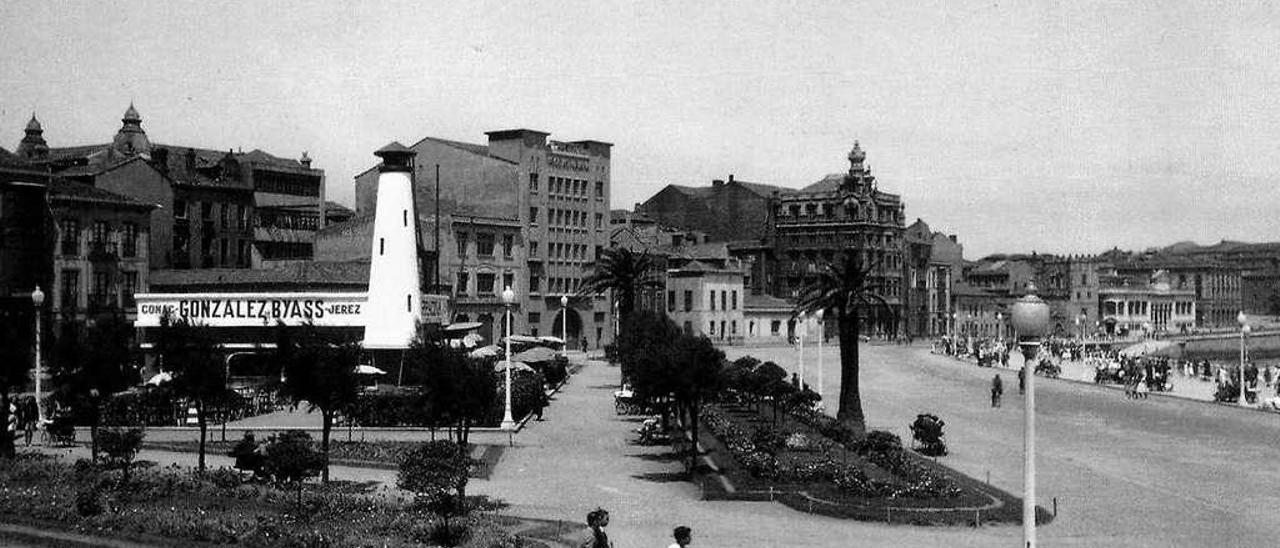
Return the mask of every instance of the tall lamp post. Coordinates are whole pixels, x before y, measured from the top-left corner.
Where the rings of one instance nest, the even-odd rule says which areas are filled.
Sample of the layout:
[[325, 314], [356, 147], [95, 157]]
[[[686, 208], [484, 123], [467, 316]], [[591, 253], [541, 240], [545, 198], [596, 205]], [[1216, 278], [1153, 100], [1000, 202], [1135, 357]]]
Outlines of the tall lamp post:
[[509, 432], [513, 431], [515, 427], [515, 422], [512, 415], [512, 378], [511, 345], [512, 315], [511, 308], [515, 298], [514, 292], [508, 285], [501, 294], [506, 310], [506, 331], [505, 354], [506, 359], [505, 376], [505, 389], [504, 416], [501, 423], [500, 428]]
[[1035, 521], [1036, 500], [1035, 489], [1035, 460], [1034, 369], [1031, 364], [1040, 346], [1040, 340], [1048, 328], [1050, 311], [1048, 305], [1034, 294], [1035, 288], [1034, 283], [1028, 283], [1028, 295], [1017, 300], [1012, 306], [1011, 319], [1017, 334], [1024, 357], [1025, 396], [1024, 401], [1024, 474], [1023, 521], [1024, 547], [1034, 548], [1036, 544]]
[[568, 309], [567, 309], [569, 300], [567, 295], [561, 297], [560, 302], [562, 309], [562, 338], [564, 345], [564, 349], [566, 356], [568, 349], [567, 326], [567, 315]]
[[798, 370], [799, 386], [802, 391], [804, 384], [804, 357], [803, 344], [805, 332], [805, 313], [801, 311], [798, 315], [797, 325], [798, 353], [799, 351], [798, 364]]
[[1244, 406], [1247, 402], [1245, 394], [1245, 344], [1246, 346], [1245, 338], [1251, 329], [1247, 322], [1247, 316], [1240, 310], [1236, 318], [1241, 327], [1240, 336], [1240, 356], [1239, 375], [1240, 381], [1238, 399], [1238, 404]]
[[824, 310], [819, 308], [815, 313], [819, 329], [818, 346], [818, 356], [817, 360], [818, 366], [818, 394], [821, 396], [823, 392], [824, 382], [823, 349], [823, 340], [825, 337], [825, 327], [823, 322], [824, 314]]
[[40, 321], [42, 306], [45, 299], [45, 294], [37, 284], [31, 295], [34, 311], [34, 346], [35, 392], [39, 424], [43, 424], [45, 420], [42, 395], [42, 379], [43, 375], [41, 353], [41, 326]]
[[996, 328], [997, 342], [1002, 341], [1003, 337], [1003, 315], [1001, 312], [997, 312], [997, 321]]

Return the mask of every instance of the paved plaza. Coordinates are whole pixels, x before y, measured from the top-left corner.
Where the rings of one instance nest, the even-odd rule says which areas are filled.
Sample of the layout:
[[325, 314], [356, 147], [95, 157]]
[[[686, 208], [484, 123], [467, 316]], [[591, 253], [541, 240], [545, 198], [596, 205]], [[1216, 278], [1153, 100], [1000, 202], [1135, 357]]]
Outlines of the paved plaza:
[[[1280, 479], [1273, 445], [1280, 436], [1280, 416], [1175, 398], [1128, 400], [1118, 391], [1081, 383], [1038, 379], [1040, 505], [1050, 508], [1057, 497], [1060, 516], [1040, 530], [1042, 546], [1145, 546], [1270, 545], [1280, 520], [1273, 511]], [[509, 501], [507, 513], [531, 518], [581, 520], [598, 505], [611, 511], [610, 534], [619, 548], [666, 545], [672, 526], [691, 525], [698, 546], [1017, 546], [1022, 532], [1017, 526], [924, 528], [851, 521], [804, 514], [776, 503], [699, 501], [699, 486], [680, 480], [682, 466], [670, 458], [669, 448], [632, 446], [637, 419], [616, 416], [611, 398], [619, 377], [619, 368], [592, 361], [570, 380], [548, 409], [545, 422], [529, 422], [487, 480], [473, 480], [468, 491]], [[862, 386], [869, 425], [907, 436], [906, 426], [917, 412], [935, 412], [945, 420], [951, 455], [940, 460], [952, 467], [1017, 494], [1021, 492], [1021, 404], [1013, 371], [1001, 371], [1007, 388], [1004, 408], [991, 409], [987, 391], [993, 370], [928, 352], [928, 348], [864, 345]], [[790, 348], [729, 348], [730, 359], [747, 353], [793, 370], [796, 356]], [[334, 467], [333, 478], [394, 485], [395, 471]], [[825, 395], [832, 402], [838, 391], [838, 347], [825, 348]], [[147, 451], [141, 458], [193, 465], [196, 455]], [[809, 381], [816, 386], [816, 354], [806, 348]], [[477, 433], [477, 443], [505, 443], [505, 434]], [[212, 466], [230, 465], [229, 458], [212, 455]]]

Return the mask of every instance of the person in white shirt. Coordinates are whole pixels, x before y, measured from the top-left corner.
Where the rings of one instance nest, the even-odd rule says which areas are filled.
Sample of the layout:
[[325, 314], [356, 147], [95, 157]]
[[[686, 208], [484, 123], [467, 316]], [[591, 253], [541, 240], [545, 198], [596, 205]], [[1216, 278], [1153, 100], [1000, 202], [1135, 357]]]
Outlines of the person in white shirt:
[[684, 526], [678, 526], [673, 530], [673, 535], [676, 542], [668, 546], [668, 548], [683, 548], [690, 545], [692, 542], [692, 537], [691, 528]]

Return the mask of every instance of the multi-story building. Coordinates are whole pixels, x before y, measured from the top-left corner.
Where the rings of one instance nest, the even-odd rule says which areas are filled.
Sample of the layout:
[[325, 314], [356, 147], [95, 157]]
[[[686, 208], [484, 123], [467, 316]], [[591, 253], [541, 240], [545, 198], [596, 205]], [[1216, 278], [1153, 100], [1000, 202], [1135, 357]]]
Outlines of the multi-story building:
[[710, 187], [696, 187], [676, 185], [668, 185], [642, 204], [636, 204], [636, 213], [646, 216], [665, 226], [705, 233], [711, 241], [760, 241], [768, 232], [769, 215], [768, 210], [770, 197], [775, 193], [787, 193], [795, 190], [771, 185], [739, 181], [731, 173], [727, 180], [713, 180]]
[[267, 266], [283, 261], [312, 259], [315, 232], [321, 228], [324, 217], [324, 172], [310, 167], [311, 161], [304, 152], [300, 160], [280, 158], [256, 149], [246, 153], [152, 143], [143, 128], [139, 112], [131, 104], [122, 119], [122, 125], [110, 143], [70, 147], [47, 147], [41, 125], [32, 117], [17, 154], [63, 177], [150, 204], [160, 205], [150, 213], [150, 268], [245, 268]]
[[1192, 289], [1176, 289], [1171, 286], [1169, 273], [1160, 270], [1149, 279], [1113, 278], [1099, 290], [1101, 323], [1104, 331], [1111, 334], [1148, 333], [1186, 333], [1196, 328], [1196, 296]]
[[771, 253], [761, 256], [770, 294], [792, 299], [817, 276], [823, 266], [836, 260], [840, 253], [850, 249], [860, 254], [862, 262], [871, 268], [870, 283], [883, 288], [881, 293], [890, 307], [888, 311], [875, 307], [868, 308], [862, 326], [867, 333], [888, 334], [901, 332], [902, 318], [904, 207], [899, 196], [879, 190], [876, 179], [864, 164], [866, 156], [856, 141], [848, 157], [850, 168], [846, 174], [830, 176], [797, 192], [786, 193], [778, 192], [770, 197], [768, 242]]
[[[42, 166], [32, 165], [0, 147], [0, 338], [12, 350], [16, 348], [33, 348], [34, 303], [31, 298], [32, 291], [39, 285], [46, 295], [52, 292], [51, 282], [53, 278], [51, 257], [53, 232], [47, 202], [47, 194], [51, 178]], [[42, 309], [49, 310], [47, 301]]]
[[666, 287], [667, 314], [688, 335], [705, 336], [720, 344], [740, 344], [744, 339], [744, 309], [742, 271], [733, 260], [722, 266], [696, 260], [667, 271]]
[[[607, 295], [575, 296], [592, 263], [609, 242], [611, 143], [590, 140], [567, 142], [548, 140], [549, 133], [525, 129], [488, 132], [487, 146], [428, 137], [409, 147], [416, 153], [415, 201], [422, 215], [487, 218], [518, 223], [525, 250], [521, 264], [511, 267], [519, 302], [516, 309], [521, 318], [513, 324], [521, 331], [560, 335], [564, 314], [568, 315], [568, 336], [572, 345], [584, 340], [593, 347], [611, 340], [612, 311]], [[357, 215], [371, 214], [376, 190], [376, 172], [371, 170], [356, 176]], [[478, 280], [446, 263], [446, 246], [441, 242], [441, 278], [432, 285], [457, 289], [460, 275], [468, 275], [466, 287]], [[570, 296], [567, 310], [559, 304], [561, 296]]]
[[951, 289], [963, 268], [963, 249], [957, 241], [955, 236], [933, 231], [923, 220], [919, 219], [904, 230], [904, 246], [903, 277], [904, 282], [903, 303], [907, 333], [914, 337], [940, 336], [946, 334], [949, 325], [948, 321], [953, 308]]
[[134, 295], [147, 291], [149, 268], [149, 229], [150, 213], [156, 206], [84, 184], [54, 178], [49, 193], [49, 204], [57, 224], [57, 246], [53, 261], [54, 279], [51, 295], [51, 305], [57, 321], [84, 321], [102, 314], [120, 314], [131, 321], [135, 310]]

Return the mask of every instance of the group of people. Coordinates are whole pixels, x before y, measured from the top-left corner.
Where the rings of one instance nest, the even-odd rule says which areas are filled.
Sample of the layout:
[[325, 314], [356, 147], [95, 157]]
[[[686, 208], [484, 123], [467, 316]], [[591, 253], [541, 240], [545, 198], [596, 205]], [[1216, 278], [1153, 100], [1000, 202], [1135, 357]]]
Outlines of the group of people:
[[[614, 548], [605, 529], [609, 523], [609, 512], [601, 508], [597, 508], [587, 514], [587, 523], [591, 530], [591, 537], [582, 544], [580, 548]], [[692, 529], [687, 526], [679, 526], [674, 528], [673, 533], [674, 542], [667, 548], [683, 548], [692, 545]]]
[[18, 433], [22, 432], [26, 447], [30, 446], [33, 442], [35, 432], [39, 425], [39, 414], [35, 399], [30, 397], [20, 399], [15, 395], [10, 395], [6, 429], [11, 439], [17, 440]]

